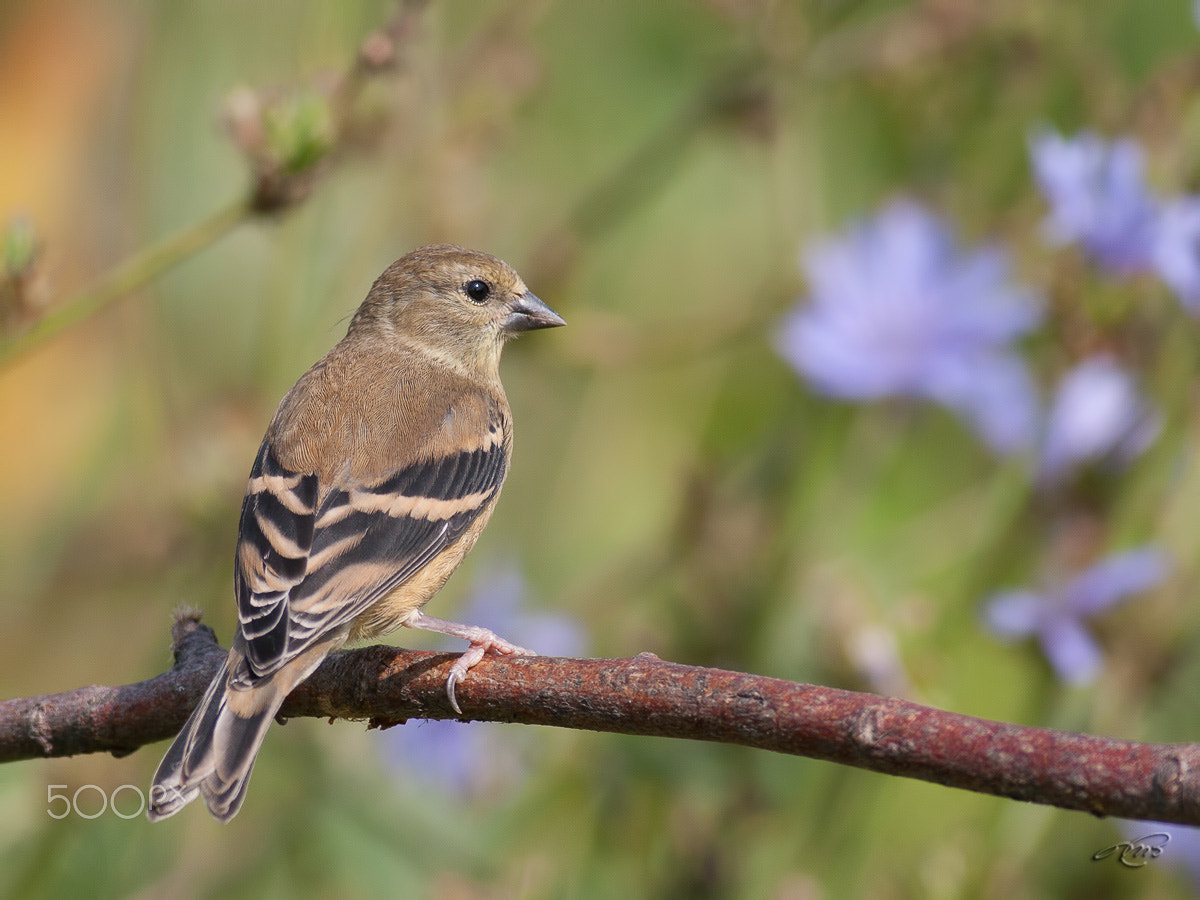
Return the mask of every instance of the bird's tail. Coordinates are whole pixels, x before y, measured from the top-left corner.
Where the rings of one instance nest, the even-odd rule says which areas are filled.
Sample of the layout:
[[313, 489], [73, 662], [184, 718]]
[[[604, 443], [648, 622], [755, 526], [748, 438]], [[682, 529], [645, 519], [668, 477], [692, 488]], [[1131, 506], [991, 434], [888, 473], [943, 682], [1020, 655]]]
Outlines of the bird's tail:
[[152, 822], [171, 816], [202, 793], [211, 815], [226, 823], [235, 816], [241, 807], [254, 762], [267, 730], [294, 683], [292, 679], [272, 677], [246, 690], [228, 686], [230, 663], [228, 658], [213, 680], [204, 696], [165, 755], [153, 778], [147, 815]]

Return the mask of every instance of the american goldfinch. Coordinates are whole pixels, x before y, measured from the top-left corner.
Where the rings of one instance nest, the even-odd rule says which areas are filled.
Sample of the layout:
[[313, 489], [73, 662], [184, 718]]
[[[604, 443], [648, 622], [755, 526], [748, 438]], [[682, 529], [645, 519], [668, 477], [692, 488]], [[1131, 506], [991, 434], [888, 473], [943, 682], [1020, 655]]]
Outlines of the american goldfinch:
[[513, 268], [491, 255], [446, 244], [421, 248], [396, 261], [376, 280], [340, 343], [302, 376], [281, 401], [254, 461], [242, 506], [235, 563], [238, 627], [227, 660], [161, 762], [152, 782], [148, 815], [152, 821], [172, 815], [201, 793], [213, 817], [228, 822], [241, 808], [254, 761], [269, 726], [287, 695], [346, 641], [375, 637], [402, 625], [464, 638], [471, 646], [453, 665], [446, 687], [451, 705], [459, 713], [454, 687], [486, 653], [532, 654], [485, 629], [429, 617], [422, 610], [471, 549], [491, 515], [511, 460], [511, 411], [499, 377], [500, 350], [507, 339], [524, 331], [564, 325], [564, 320], [528, 290]]

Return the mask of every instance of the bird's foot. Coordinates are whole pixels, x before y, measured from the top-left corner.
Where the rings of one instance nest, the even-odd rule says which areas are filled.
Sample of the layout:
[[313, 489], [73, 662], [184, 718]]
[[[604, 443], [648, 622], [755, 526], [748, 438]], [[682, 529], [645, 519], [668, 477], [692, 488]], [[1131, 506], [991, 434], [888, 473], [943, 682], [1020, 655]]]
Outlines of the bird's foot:
[[480, 662], [488, 651], [498, 654], [520, 656], [537, 656], [536, 652], [511, 643], [485, 628], [457, 623], [425, 615], [419, 611], [405, 623], [408, 627], [440, 633], [470, 641], [470, 647], [453, 663], [446, 685], [447, 694], [450, 705], [457, 714], [463, 715], [455, 695], [455, 686], [464, 680], [469, 670]]

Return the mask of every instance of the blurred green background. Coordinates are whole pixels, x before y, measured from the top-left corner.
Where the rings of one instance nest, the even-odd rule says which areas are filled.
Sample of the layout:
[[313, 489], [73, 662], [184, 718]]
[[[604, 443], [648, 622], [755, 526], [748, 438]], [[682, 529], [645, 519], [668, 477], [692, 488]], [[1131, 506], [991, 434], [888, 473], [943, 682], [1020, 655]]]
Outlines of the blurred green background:
[[[1032, 185], [1025, 141], [1036, 126], [1135, 134], [1147, 148], [1153, 182], [1178, 191], [1200, 182], [1200, 37], [1187, 2], [632, 0], [605, 3], [431, 1], [399, 70], [370, 84], [359, 107], [368, 123], [297, 209], [246, 225], [109, 310], [0, 370], [0, 696], [12, 697], [141, 680], [167, 668], [171, 611], [190, 603], [227, 643], [234, 625], [230, 578], [238, 509], [252, 457], [279, 396], [336, 340], [375, 276], [403, 251], [447, 239], [503, 256], [570, 326], [510, 346], [502, 370], [516, 420], [516, 454], [503, 501], [474, 554], [429, 609], [448, 617], [499, 560], [524, 573], [527, 613], [570, 616], [597, 657], [652, 651], [667, 659], [894, 694], [972, 715], [1149, 740], [1195, 740], [1200, 733], [1200, 621], [1193, 594], [1200, 506], [1195, 386], [1200, 359], [1195, 323], [1154, 290], [1137, 316], [1148, 342], [1142, 379], [1166, 417], [1163, 438], [1130, 472], [1090, 488], [1106, 547], [1153, 540], [1176, 561], [1170, 584], [1097, 622], [1107, 667], [1090, 688], [1062, 688], [1033, 644], [999, 645], [978, 626], [980, 601], [996, 588], [1036, 583], [1049, 540], [1020, 462], [998, 463], [949, 412], [923, 406], [834, 404], [811, 393], [771, 348], [773, 330], [803, 292], [799, 248], [899, 194], [920, 198], [975, 240], [1006, 243], [1022, 279], [1044, 291], [1085, 276], [1037, 239], [1044, 208]], [[296, 720], [268, 735], [243, 813], [219, 827], [198, 805], [156, 827], [141, 818], [48, 816], [47, 785], [146, 786], [166, 743], [118, 760], [102, 756], [0, 765], [0, 892], [10, 896], [776, 897], [1190, 897], [1182, 848], [1136, 872], [1089, 858], [1123, 836], [1112, 822], [743, 748], [482, 725], [483, 745], [510, 746], [517, 762], [479, 790], [455, 791], [404, 756], [404, 742], [354, 724]], [[138, 248], [207, 216], [246, 189], [246, 165], [220, 124], [230, 91], [321, 84], [394, 9], [388, 2], [8, 1], [0, 6], [0, 216], [26, 215], [41, 237], [47, 294], [65, 299]], [[1035, 363], [1050, 367], [1093, 332], [1125, 327], [1122, 287], [1068, 290], [1086, 299], [1034, 343]], [[396, 643], [428, 646], [408, 631]]]

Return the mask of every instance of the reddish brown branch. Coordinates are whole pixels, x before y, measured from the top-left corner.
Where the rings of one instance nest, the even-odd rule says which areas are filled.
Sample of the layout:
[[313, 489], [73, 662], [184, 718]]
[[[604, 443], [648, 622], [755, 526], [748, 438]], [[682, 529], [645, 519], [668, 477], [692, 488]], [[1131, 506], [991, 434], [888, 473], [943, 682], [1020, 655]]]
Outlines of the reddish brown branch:
[[[1200, 825], [1200, 745], [1139, 743], [995, 722], [942, 711], [899, 700], [727, 671], [678, 665], [645, 653], [633, 659], [486, 658], [457, 689], [466, 719], [556, 726], [609, 732], [725, 742], [815, 758], [974, 791], [1103, 815]], [[0, 702], [0, 761], [101, 752], [126, 754], [145, 744], [174, 736], [224, 656], [210, 629], [187, 617], [176, 624], [176, 665], [169, 672], [132, 686], [83, 688], [67, 693]], [[453, 655], [376, 646], [335, 654], [287, 700], [283, 715], [367, 719], [375, 726], [398, 724], [409, 718], [453, 718], [443, 687]]]

